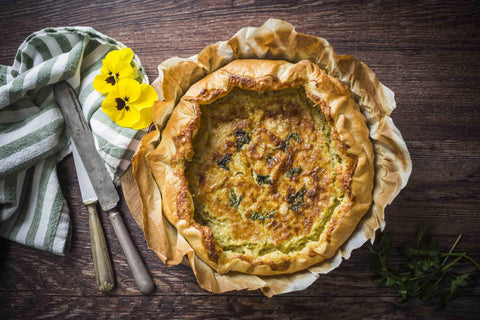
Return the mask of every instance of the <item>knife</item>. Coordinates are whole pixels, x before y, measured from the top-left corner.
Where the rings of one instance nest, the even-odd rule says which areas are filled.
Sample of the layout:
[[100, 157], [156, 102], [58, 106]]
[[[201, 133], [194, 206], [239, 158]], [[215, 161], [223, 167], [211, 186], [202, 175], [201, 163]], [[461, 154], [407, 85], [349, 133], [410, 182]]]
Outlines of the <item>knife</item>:
[[102, 159], [99, 155], [94, 144], [93, 136], [83, 115], [79, 102], [73, 89], [65, 80], [56, 84], [54, 88], [54, 94], [66, 123], [75, 146], [78, 149], [81, 161], [85, 167], [90, 181], [94, 189], [101, 208], [104, 212], [108, 213], [109, 219], [113, 226], [116, 235], [119, 241], [140, 292], [147, 294], [151, 293], [154, 289], [154, 283], [133, 243], [119, 212], [116, 208], [120, 199], [115, 187]]
[[115, 280], [111, 263], [101, 223], [98, 216], [96, 207], [97, 205], [98, 199], [91, 183], [88, 177], [87, 172], [81, 160], [77, 149], [74, 143], [72, 141], [72, 151], [79, 184], [82, 197], [82, 200], [88, 211], [90, 236], [91, 247], [97, 286], [101, 292], [110, 292], [115, 286]]

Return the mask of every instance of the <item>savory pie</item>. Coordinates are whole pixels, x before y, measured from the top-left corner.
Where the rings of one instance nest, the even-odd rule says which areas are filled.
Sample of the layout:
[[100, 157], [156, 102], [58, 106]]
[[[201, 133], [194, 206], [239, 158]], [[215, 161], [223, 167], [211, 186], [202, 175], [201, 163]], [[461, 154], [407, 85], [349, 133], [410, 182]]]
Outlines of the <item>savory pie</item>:
[[179, 101], [162, 132], [160, 144], [149, 156], [148, 161], [162, 194], [164, 216], [190, 244], [198, 256], [220, 274], [235, 271], [261, 275], [285, 274], [305, 269], [332, 256], [347, 239], [371, 205], [374, 173], [374, 155], [366, 121], [348, 87], [335, 78], [328, 75], [316, 65], [306, 60], [294, 64], [279, 60], [236, 60], [192, 85]]

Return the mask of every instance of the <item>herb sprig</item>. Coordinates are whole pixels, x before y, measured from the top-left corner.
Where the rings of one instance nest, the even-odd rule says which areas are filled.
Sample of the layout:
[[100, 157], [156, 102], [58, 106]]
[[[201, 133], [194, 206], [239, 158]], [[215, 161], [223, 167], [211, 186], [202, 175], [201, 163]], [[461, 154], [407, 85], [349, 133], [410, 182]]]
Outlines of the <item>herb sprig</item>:
[[[419, 228], [417, 232], [418, 239], [415, 245], [406, 243], [399, 246], [399, 252], [404, 261], [398, 268], [392, 267], [388, 261], [393, 244], [393, 238], [388, 234], [384, 234], [379, 243], [377, 252], [372, 246], [367, 247], [368, 251], [376, 256], [372, 264], [373, 271], [377, 278], [375, 282], [379, 284], [383, 284], [396, 290], [401, 296], [401, 302], [406, 302], [412, 297], [416, 297], [424, 301], [435, 301], [443, 306], [457, 295], [460, 289], [467, 286], [469, 281], [474, 273], [480, 272], [480, 265], [464, 252], [454, 252], [461, 238], [460, 234], [447, 253], [439, 250], [437, 242], [427, 242], [426, 236], [431, 224], [427, 223]], [[465, 273], [454, 272], [453, 268], [462, 260], [466, 260], [472, 263], [477, 270], [473, 272]]]
[[270, 212], [265, 213], [259, 212], [255, 210], [252, 210], [249, 218], [252, 220], [257, 220], [263, 223], [265, 222], [265, 219], [271, 219], [275, 216], [276, 210], [274, 210]]
[[234, 132], [234, 136], [236, 137], [236, 142], [235, 140], [236, 146], [236, 150], [239, 151], [242, 149], [243, 145], [250, 143], [250, 134], [246, 132], [242, 129], [239, 129]]
[[228, 165], [231, 161], [232, 154], [231, 153], [227, 153], [216, 162], [219, 167], [228, 171], [230, 171], [230, 169]]
[[263, 175], [257, 174], [256, 176], [256, 180], [257, 184], [262, 185], [272, 185], [272, 181], [270, 176], [268, 175]]
[[295, 211], [296, 212], [298, 212], [303, 205], [304, 203], [304, 196], [306, 192], [306, 188], [304, 184], [301, 189], [294, 194], [288, 194], [287, 196], [287, 200], [289, 204], [289, 208]]
[[296, 174], [298, 174], [302, 172], [302, 167], [298, 166], [300, 167], [296, 167], [291, 169], [286, 173], [286, 177], [291, 178]]
[[239, 196], [239, 198], [237, 195], [233, 189], [233, 188], [230, 189], [230, 193], [231, 197], [228, 200], [229, 207], [230, 206], [234, 208], [237, 208], [240, 204], [243, 198], [243, 196]]
[[293, 132], [289, 133], [285, 141], [284, 146], [284, 151], [286, 151], [290, 146], [290, 140], [292, 140], [292, 138], [295, 142], [300, 143], [302, 142], [297, 133], [291, 133]]

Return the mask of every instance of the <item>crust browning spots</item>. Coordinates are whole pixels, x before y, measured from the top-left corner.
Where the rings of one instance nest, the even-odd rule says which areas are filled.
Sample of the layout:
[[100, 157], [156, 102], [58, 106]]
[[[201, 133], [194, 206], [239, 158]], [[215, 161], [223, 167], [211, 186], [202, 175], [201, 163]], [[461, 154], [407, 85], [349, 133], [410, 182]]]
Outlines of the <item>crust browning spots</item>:
[[230, 83], [245, 89], [249, 89], [251, 90], [255, 89], [256, 85], [257, 82], [253, 79], [239, 76], [235, 75], [231, 75], [230, 78]]
[[185, 158], [191, 158], [193, 155], [193, 150], [192, 143], [193, 137], [195, 133], [198, 129], [200, 124], [200, 118], [197, 113], [182, 132], [172, 138], [177, 151], [175, 155], [172, 158], [172, 160], [179, 160]]
[[348, 203], [343, 205], [342, 204], [341, 210], [342, 211], [337, 214], [335, 216], [335, 214], [331, 216], [330, 222], [326, 231], [326, 238], [327, 242], [331, 242], [331, 236], [334, 231], [345, 214], [345, 212], [347, 212], [351, 210], [353, 204], [352, 203]]
[[317, 96], [310, 93], [308, 95], [310, 99], [316, 103], [321, 109], [328, 123], [332, 126], [334, 125], [333, 119], [331, 115], [331, 109], [329, 105], [327, 104], [325, 100], [320, 97]]
[[288, 260], [286, 260], [280, 263], [270, 263], [269, 265], [272, 270], [277, 271], [282, 271], [288, 269], [289, 265], [290, 267], [290, 261]]
[[283, 160], [280, 165], [279, 168], [280, 175], [285, 173], [292, 167], [293, 163], [293, 155], [291, 150], [288, 150], [286, 155], [285, 158], [281, 159]]
[[187, 179], [184, 174], [181, 173], [182, 169], [177, 167], [174, 173], [178, 180], [178, 184], [181, 186], [176, 198], [176, 213], [179, 218], [190, 221], [192, 213], [192, 205], [190, 197], [190, 192], [188, 192], [188, 183]]
[[285, 102], [280, 100], [275, 100], [277, 101], [273, 101], [272, 105], [279, 106], [281, 107], [271, 108], [269, 108], [265, 110], [265, 117], [268, 118], [272, 118], [291, 119], [294, 117], [299, 117], [297, 116], [301, 115], [302, 110], [298, 108], [299, 107], [292, 102], [290, 101]]
[[195, 99], [196, 101], [201, 100], [212, 100], [216, 99], [219, 96], [225, 93], [225, 91], [220, 89], [217, 89], [209, 90], [205, 88], [203, 88], [200, 92], [197, 99]]
[[[268, 140], [266, 141], [272, 142], [276, 149], [277, 148], [283, 149], [284, 148], [284, 144], [283, 140], [270, 131], [263, 128], [258, 128], [257, 131], [257, 135], [261, 135], [264, 134], [266, 135]], [[258, 141], [254, 141], [254, 143], [258, 143]]]
[[177, 194], [176, 205], [177, 209], [176, 212], [177, 216], [181, 219], [189, 219], [191, 210], [190, 209], [190, 201], [188, 197], [187, 193], [184, 189]]
[[351, 160], [348, 165], [348, 168], [343, 170], [343, 173], [339, 173], [337, 177], [337, 179], [339, 182], [343, 192], [348, 195], [351, 200], [353, 200], [352, 193], [351, 185], [352, 183], [352, 178], [355, 172], [357, 165], [358, 161], [358, 157], [349, 156]]
[[202, 234], [202, 241], [203, 245], [206, 250], [209, 257], [213, 262], [217, 263], [221, 253], [217, 248], [216, 242], [214, 238], [214, 236], [210, 228], [204, 226], [200, 226], [196, 225], [198, 229]]

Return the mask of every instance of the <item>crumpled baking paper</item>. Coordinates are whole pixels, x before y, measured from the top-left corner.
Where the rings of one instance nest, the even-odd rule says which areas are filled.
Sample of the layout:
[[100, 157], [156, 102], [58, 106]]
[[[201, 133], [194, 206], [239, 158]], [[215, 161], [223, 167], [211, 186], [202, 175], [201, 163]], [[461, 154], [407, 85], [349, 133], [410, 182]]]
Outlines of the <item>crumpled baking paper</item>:
[[[260, 289], [268, 298], [274, 295], [306, 289], [322, 274], [326, 274], [340, 265], [343, 259], [349, 259], [353, 250], [362, 246], [368, 239], [373, 243], [377, 228], [383, 230], [385, 226], [384, 211], [385, 207], [390, 204], [407, 182], [411, 172], [411, 160], [405, 143], [399, 131], [395, 126], [390, 116], [395, 107], [394, 93], [380, 82], [372, 71], [365, 64], [350, 56], [335, 54], [327, 40], [318, 37], [297, 33], [292, 25], [282, 20], [270, 19], [260, 28], [248, 27], [239, 30], [229, 41], [222, 41], [208, 46], [196, 55], [188, 58], [174, 57], [163, 62], [158, 66], [159, 76], [152, 84], [163, 101], [155, 103], [153, 114], [156, 129], [144, 137], [133, 158], [131, 171], [124, 175], [122, 183], [126, 201], [137, 223], [144, 232], [148, 245], [166, 265], [175, 265], [183, 262], [191, 267], [201, 287], [214, 293], [221, 293], [233, 290], [251, 290]], [[232, 272], [221, 276], [197, 257], [188, 243], [162, 215], [162, 199], [157, 183], [150, 171], [146, 160], [150, 152], [154, 150], [161, 138], [160, 133], [176, 104], [191, 85], [205, 76], [236, 59], [253, 59], [287, 60], [294, 63], [304, 59], [308, 59], [350, 87], [367, 121], [375, 153], [375, 182], [373, 194], [374, 202], [349, 239], [333, 257], [303, 271], [279, 276], [259, 276]]]

